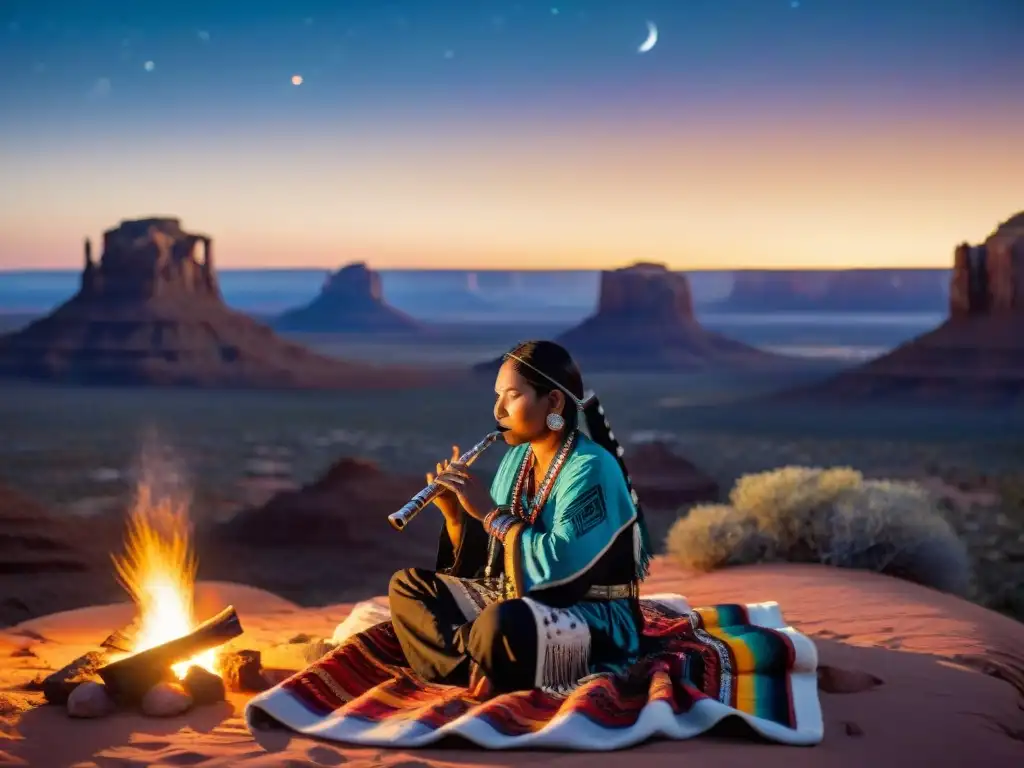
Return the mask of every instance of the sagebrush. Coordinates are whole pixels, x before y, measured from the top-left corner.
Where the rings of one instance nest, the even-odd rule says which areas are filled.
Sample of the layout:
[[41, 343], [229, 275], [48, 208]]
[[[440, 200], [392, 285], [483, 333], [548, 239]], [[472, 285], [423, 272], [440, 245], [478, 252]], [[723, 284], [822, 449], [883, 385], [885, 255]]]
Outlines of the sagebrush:
[[884, 573], [947, 592], [966, 594], [971, 582], [971, 565], [966, 546], [939, 511], [934, 500], [925, 489], [912, 482], [865, 479], [861, 473], [849, 468], [815, 468], [793, 466], [740, 477], [730, 494], [729, 504], [698, 505], [671, 527], [667, 542], [668, 553], [686, 568], [708, 571], [728, 566], [772, 562], [818, 563]]

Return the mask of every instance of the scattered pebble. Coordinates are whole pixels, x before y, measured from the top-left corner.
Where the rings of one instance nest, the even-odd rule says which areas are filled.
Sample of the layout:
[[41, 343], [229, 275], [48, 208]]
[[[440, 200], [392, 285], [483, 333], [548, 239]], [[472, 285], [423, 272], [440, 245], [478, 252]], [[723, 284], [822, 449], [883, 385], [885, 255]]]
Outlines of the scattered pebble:
[[158, 684], [149, 690], [142, 699], [141, 708], [143, 714], [153, 717], [171, 717], [181, 714], [189, 709], [193, 704], [193, 698], [180, 683], [164, 682]]
[[116, 705], [104, 684], [95, 682], [85, 682], [74, 689], [69, 696], [67, 703], [68, 716], [80, 718], [96, 718], [108, 715], [115, 711]]
[[221, 675], [228, 690], [243, 692], [258, 692], [266, 689], [268, 685], [261, 673], [261, 655], [259, 651], [253, 650], [241, 650], [223, 654], [219, 660]]
[[225, 685], [223, 680], [219, 675], [214, 674], [199, 666], [192, 666], [188, 671], [183, 682], [184, 689], [192, 696], [196, 705], [216, 703], [225, 699]]

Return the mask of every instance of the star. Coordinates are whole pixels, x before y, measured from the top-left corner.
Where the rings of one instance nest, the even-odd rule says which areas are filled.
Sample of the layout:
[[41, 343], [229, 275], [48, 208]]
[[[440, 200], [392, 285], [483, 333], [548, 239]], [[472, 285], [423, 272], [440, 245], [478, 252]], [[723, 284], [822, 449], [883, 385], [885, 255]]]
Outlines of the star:
[[143, 67], [145, 71], [150, 72], [154, 70], [156, 64], [151, 60], [149, 60], [144, 63]]
[[791, 8], [796, 9], [800, 7], [800, 1], [798, 0], [791, 0], [790, 5]]
[[447, 59], [453, 59], [455, 55], [455, 54], [454, 50], [448, 49], [444, 51], [444, 58]]
[[300, 86], [303, 82], [303, 78], [300, 74], [296, 74], [291, 77], [291, 83], [296, 86]]
[[552, 15], [559, 15], [560, 11], [561, 10], [557, 7], [551, 7], [550, 11]]
[[201, 42], [210, 42], [210, 33], [205, 30], [200, 30], [197, 32], [197, 36]]

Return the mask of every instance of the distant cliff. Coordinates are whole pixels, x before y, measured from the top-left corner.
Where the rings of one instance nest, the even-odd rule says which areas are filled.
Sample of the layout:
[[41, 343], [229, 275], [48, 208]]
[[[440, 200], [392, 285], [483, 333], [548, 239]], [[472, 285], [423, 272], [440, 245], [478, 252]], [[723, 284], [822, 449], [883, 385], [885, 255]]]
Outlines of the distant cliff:
[[724, 300], [708, 305], [707, 311], [763, 312], [772, 311], [896, 312], [901, 311], [939, 311], [945, 308], [949, 300], [949, 269], [852, 269], [831, 271], [820, 270], [736, 271], [732, 291]]
[[901, 345], [889, 353], [812, 388], [791, 394], [821, 396], [834, 399], [891, 398], [977, 404], [1024, 405], [1024, 212], [1005, 220], [981, 245], [960, 244], [954, 251], [954, 267], [950, 281], [949, 318], [935, 329]]

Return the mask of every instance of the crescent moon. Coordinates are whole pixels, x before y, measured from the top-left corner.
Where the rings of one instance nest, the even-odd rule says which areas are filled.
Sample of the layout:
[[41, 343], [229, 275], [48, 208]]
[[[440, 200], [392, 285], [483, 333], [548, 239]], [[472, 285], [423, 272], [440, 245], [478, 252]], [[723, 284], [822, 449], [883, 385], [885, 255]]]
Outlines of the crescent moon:
[[658, 30], [656, 26], [653, 22], [647, 21], [648, 35], [646, 39], [638, 49], [638, 53], [645, 53], [651, 50], [656, 44], [658, 40]]

